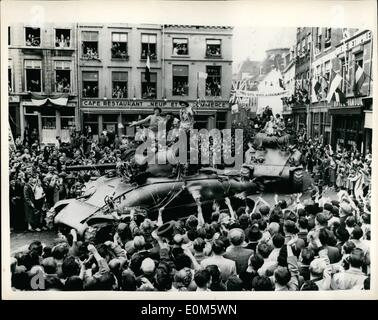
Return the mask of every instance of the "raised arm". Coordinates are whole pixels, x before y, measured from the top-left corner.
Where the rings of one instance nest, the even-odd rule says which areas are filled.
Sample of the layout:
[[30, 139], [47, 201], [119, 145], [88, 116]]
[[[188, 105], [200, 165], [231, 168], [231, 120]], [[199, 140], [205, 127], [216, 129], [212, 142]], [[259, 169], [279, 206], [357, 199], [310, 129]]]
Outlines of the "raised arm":
[[151, 116], [152, 115], [146, 117], [146, 118], [139, 121], [134, 122], [129, 126], [131, 127], [138, 126], [142, 124], [146, 123], [150, 120]]

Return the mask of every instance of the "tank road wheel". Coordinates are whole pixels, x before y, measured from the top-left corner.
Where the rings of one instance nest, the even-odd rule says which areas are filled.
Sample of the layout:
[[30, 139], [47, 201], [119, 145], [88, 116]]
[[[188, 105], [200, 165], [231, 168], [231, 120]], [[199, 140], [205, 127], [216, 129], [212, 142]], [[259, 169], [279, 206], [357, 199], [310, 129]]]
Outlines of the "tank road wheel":
[[292, 185], [294, 192], [301, 192], [303, 188], [303, 170], [301, 169], [294, 171], [293, 175], [292, 184]]

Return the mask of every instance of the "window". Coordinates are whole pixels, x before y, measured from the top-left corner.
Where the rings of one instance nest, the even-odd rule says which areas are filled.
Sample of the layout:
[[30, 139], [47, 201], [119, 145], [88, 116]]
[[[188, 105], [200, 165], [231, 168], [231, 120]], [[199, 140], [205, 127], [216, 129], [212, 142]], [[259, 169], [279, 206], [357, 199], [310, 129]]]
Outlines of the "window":
[[326, 63], [325, 61], [324, 68], [324, 77], [329, 81], [330, 81], [331, 73], [331, 63], [332, 62], [328, 61]]
[[149, 84], [145, 79], [145, 74], [143, 71], [141, 75], [142, 77], [142, 98], [145, 99], [156, 99], [157, 85], [157, 74], [155, 73], [150, 73], [150, 80]]
[[55, 47], [60, 48], [69, 48], [71, 43], [70, 34], [71, 29], [56, 29], [55, 32]]
[[221, 67], [219, 66], [206, 66], [206, 71], [208, 75], [206, 79], [206, 96], [220, 96], [221, 94]]
[[331, 28], [327, 28], [326, 31], [325, 35], [325, 39], [324, 48], [326, 49], [330, 47], [331, 45]]
[[320, 52], [322, 49], [322, 28], [317, 28], [317, 33], [315, 47], [315, 54], [321, 53]]
[[62, 93], [69, 93], [71, 89], [71, 62], [69, 61], [55, 61], [55, 92]]
[[82, 75], [83, 79], [83, 97], [93, 98], [97, 98], [98, 96], [98, 72], [96, 71], [83, 71]]
[[206, 56], [209, 57], [217, 57], [221, 56], [221, 40], [212, 39], [208, 39], [207, 41], [206, 39]]
[[83, 116], [83, 122], [84, 130], [88, 131], [88, 125], [91, 129], [91, 134], [96, 136], [97, 134], [98, 136], [98, 115], [96, 114], [88, 114], [84, 113]]
[[157, 35], [151, 34], [142, 34], [142, 38], [141, 57], [143, 59], [147, 59], [147, 55], [149, 55], [151, 60], [156, 60], [157, 58], [157, 49], [156, 45], [157, 41]]
[[301, 53], [303, 54], [305, 52], [306, 46], [306, 38], [303, 38], [301, 44]]
[[8, 69], [8, 92], [12, 92], [13, 91], [12, 86], [12, 70], [9, 66]]
[[307, 37], [307, 49], [310, 53], [312, 40], [311, 38], [311, 34], [308, 34]]
[[356, 69], [357, 67], [357, 65], [362, 68], [363, 68], [363, 53], [361, 52], [355, 55], [355, 57]]
[[54, 116], [42, 116], [42, 129], [56, 129], [56, 117]]
[[118, 98], [116, 99], [123, 98], [127, 98], [128, 96], [128, 73], [126, 72], [112, 72], [112, 98]]
[[127, 33], [112, 33], [112, 46], [111, 51], [113, 60], [114, 59], [127, 59], [128, 57], [128, 49], [127, 45], [128, 37]]
[[220, 130], [222, 130], [226, 128], [227, 122], [226, 116], [226, 112], [218, 112], [216, 116], [216, 128]]
[[188, 39], [176, 38], [174, 38], [173, 41], [173, 55], [187, 55], [189, 54], [188, 49]]
[[82, 31], [82, 57], [86, 59], [99, 59], [98, 48], [98, 32], [94, 31]]
[[36, 92], [40, 92], [42, 91], [41, 80], [41, 60], [25, 60], [26, 82], [26, 89], [27, 91]]
[[41, 42], [40, 33], [40, 28], [25, 27], [25, 38], [26, 46], [40, 46]]
[[188, 66], [180, 66], [174, 65], [172, 71], [173, 69], [173, 80], [172, 95], [175, 96], [184, 96], [188, 95]]
[[8, 45], [11, 45], [11, 28], [12, 27], [8, 26]]

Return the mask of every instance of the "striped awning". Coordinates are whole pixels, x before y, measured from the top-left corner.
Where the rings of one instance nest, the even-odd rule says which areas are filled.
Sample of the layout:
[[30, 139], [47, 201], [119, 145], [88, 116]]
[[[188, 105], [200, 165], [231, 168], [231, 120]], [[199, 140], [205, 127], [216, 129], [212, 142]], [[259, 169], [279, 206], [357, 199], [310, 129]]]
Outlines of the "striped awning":
[[33, 93], [31, 95], [31, 100], [34, 106], [41, 106], [49, 102], [55, 105], [62, 106], [67, 106], [69, 94], [65, 93], [46, 96]]

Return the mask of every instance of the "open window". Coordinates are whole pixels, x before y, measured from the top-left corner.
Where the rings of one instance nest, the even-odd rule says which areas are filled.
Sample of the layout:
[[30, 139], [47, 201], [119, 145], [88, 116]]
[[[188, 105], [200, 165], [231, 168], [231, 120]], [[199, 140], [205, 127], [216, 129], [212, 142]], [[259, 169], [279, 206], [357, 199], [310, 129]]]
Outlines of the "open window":
[[206, 42], [206, 56], [209, 57], [220, 57], [221, 55], [221, 40], [217, 39], [207, 39]]
[[41, 78], [41, 60], [25, 60], [25, 64], [26, 84], [26, 90], [32, 92], [40, 92], [42, 91]]
[[60, 48], [69, 48], [71, 43], [71, 35], [70, 37], [71, 30], [69, 29], [56, 29], [55, 32], [55, 47]]
[[25, 27], [25, 40], [26, 46], [32, 46], [36, 47], [40, 46], [41, 42], [40, 28]]
[[9, 66], [8, 69], [8, 92], [12, 92], [13, 91], [12, 80], [12, 70]]
[[208, 75], [206, 79], [206, 96], [220, 96], [221, 94], [221, 67], [219, 66], [206, 66], [206, 71]]
[[71, 90], [71, 65], [70, 61], [56, 61], [55, 64], [55, 91], [59, 93], [69, 93]]
[[157, 73], [150, 73], [150, 82], [148, 83], [145, 79], [145, 74], [144, 72], [141, 74], [142, 78], [142, 84], [141, 82], [142, 88], [142, 98], [145, 99], [156, 99], [157, 95], [156, 96], [157, 90]]
[[173, 68], [173, 73], [172, 77], [173, 81], [172, 94], [174, 96], [184, 96], [188, 95], [188, 66], [184, 66], [174, 65]]
[[173, 38], [173, 55], [187, 55], [189, 54], [188, 49], [188, 39], [182, 38]]
[[327, 28], [325, 34], [324, 48], [326, 49], [331, 47], [331, 28]]
[[98, 71], [83, 71], [82, 75], [83, 81], [82, 88], [83, 93], [83, 97], [88, 98], [97, 98], [98, 96]]
[[94, 31], [83, 31], [82, 34], [82, 57], [86, 59], [99, 59], [98, 48], [98, 32]]
[[128, 57], [128, 37], [127, 33], [112, 33], [112, 46], [111, 51], [113, 60], [114, 59], [127, 59]]
[[126, 72], [120, 72], [116, 71], [118, 72], [112, 72], [112, 98], [120, 99], [121, 98], [127, 98], [128, 96], [128, 73]]
[[151, 60], [156, 60], [157, 58], [157, 46], [156, 48], [157, 42], [157, 35], [155, 34], [142, 34], [141, 53], [141, 59], [147, 59], [148, 54], [149, 55]]

